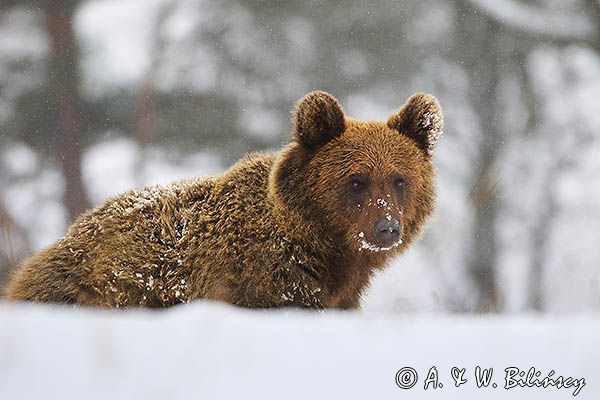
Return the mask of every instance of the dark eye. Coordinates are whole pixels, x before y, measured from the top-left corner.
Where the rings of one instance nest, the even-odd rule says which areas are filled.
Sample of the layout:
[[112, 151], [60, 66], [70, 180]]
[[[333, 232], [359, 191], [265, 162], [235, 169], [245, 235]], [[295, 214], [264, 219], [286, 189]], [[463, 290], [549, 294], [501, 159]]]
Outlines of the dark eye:
[[394, 183], [395, 187], [399, 189], [404, 189], [406, 186], [406, 181], [404, 178], [400, 177], [396, 179]]
[[352, 178], [350, 181], [350, 186], [353, 190], [358, 191], [362, 191], [365, 187], [365, 183], [359, 179], [357, 178]]

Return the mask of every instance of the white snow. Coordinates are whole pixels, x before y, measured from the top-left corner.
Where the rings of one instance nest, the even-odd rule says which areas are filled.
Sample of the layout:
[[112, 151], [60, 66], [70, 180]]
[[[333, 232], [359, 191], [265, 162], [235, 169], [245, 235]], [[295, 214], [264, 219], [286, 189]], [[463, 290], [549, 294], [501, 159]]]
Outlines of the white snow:
[[33, 175], [39, 167], [39, 161], [36, 153], [28, 146], [21, 143], [18, 143], [11, 146], [7, 149], [1, 152], [0, 157], [0, 165], [5, 168], [8, 174], [21, 175]]
[[83, 46], [84, 57], [83, 62], [84, 76], [90, 82], [85, 82], [85, 87], [97, 89], [104, 86], [127, 85], [138, 83], [145, 77], [151, 63], [151, 55], [150, 38], [153, 32], [156, 16], [161, 0], [130, 0], [126, 2], [115, 0], [87, 1], [79, 8], [75, 22], [75, 28]]
[[40, 13], [30, 12], [24, 7], [6, 7], [0, 16], [0, 53], [5, 57], [15, 60], [21, 60], [29, 58], [38, 60], [43, 58], [47, 53], [49, 49], [49, 42], [44, 30], [43, 15]]
[[398, 246], [402, 243], [402, 240], [400, 240], [391, 245], [387, 247], [382, 247], [371, 243], [363, 239], [363, 240], [360, 241], [360, 247], [359, 251], [364, 250], [362, 249], [368, 250], [373, 252], [388, 251]]
[[245, 129], [254, 136], [270, 139], [276, 138], [281, 131], [285, 129], [285, 125], [281, 119], [282, 118], [272, 111], [260, 108], [261, 107], [249, 107], [244, 109], [239, 118], [238, 124], [241, 128]]
[[143, 172], [141, 177], [144, 182], [138, 182], [139, 168], [136, 167], [136, 163], [139, 158], [139, 149], [133, 140], [125, 138], [119, 138], [98, 143], [86, 150], [83, 157], [82, 168], [83, 177], [93, 202], [96, 204], [103, 201], [108, 197], [145, 185], [156, 184], [165, 185], [180, 179], [215, 174], [222, 171], [223, 167], [219, 156], [206, 152], [201, 152], [186, 156], [170, 154], [179, 159], [175, 161], [168, 159], [164, 152], [151, 150], [147, 153]]
[[493, 17], [511, 27], [528, 32], [563, 38], [577, 38], [590, 37], [595, 33], [593, 23], [583, 14], [576, 14], [571, 12], [565, 7], [561, 7], [557, 9], [544, 9], [537, 6], [525, 4], [523, 2], [512, 0], [469, 0], [469, 2]]
[[388, 204], [386, 200], [382, 198], [378, 198], [376, 201], [378, 208], [385, 208], [389, 209]]
[[[203, 399], [226, 398], [303, 399], [330, 398], [353, 399], [433, 399], [450, 398], [473, 399], [565, 399], [573, 397], [574, 388], [522, 388], [504, 389], [505, 368], [517, 367], [525, 371], [532, 367], [541, 372], [540, 380], [555, 370], [553, 377], [585, 378], [585, 385], [576, 398], [599, 399], [600, 319], [597, 314], [565, 317], [541, 317], [530, 315], [507, 317], [471, 317], [434, 314], [383, 316], [346, 312], [250, 311], [213, 303], [193, 303], [166, 311], [97, 311], [41, 306], [0, 304], [0, 399], [52, 398], [61, 399]], [[400, 389], [395, 382], [396, 372], [405, 367], [415, 368], [419, 382], [411, 389]], [[477, 388], [474, 373], [477, 366], [493, 369], [492, 381], [499, 387]], [[434, 365], [443, 387], [423, 389], [426, 374]], [[451, 377], [452, 367], [465, 368], [466, 384], [456, 388]]]

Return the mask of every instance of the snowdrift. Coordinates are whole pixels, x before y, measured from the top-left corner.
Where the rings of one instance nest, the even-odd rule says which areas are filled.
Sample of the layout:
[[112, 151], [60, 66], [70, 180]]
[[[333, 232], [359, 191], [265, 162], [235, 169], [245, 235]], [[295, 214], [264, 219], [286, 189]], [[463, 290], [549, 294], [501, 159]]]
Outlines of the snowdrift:
[[[600, 399], [600, 316], [552, 317], [525, 316], [509, 317], [438, 315], [434, 314], [390, 316], [343, 312], [312, 313], [296, 311], [249, 311], [218, 304], [198, 303], [163, 311], [134, 310], [117, 312], [42, 306], [0, 304], [0, 399], [191, 399], [240, 398], [317, 399], [325, 398], [354, 399], [448, 398], [475, 399], [571, 399], [576, 389], [572, 382], [586, 381], [575, 398]], [[570, 388], [505, 387], [505, 369], [511, 367], [527, 372], [533, 367], [541, 380], [550, 374], [552, 378], [572, 378]], [[478, 388], [475, 375], [477, 366], [494, 371], [488, 386]], [[463, 367], [465, 383], [456, 388], [453, 377], [458, 378]], [[428, 378], [430, 383], [426, 391], [423, 386]]]

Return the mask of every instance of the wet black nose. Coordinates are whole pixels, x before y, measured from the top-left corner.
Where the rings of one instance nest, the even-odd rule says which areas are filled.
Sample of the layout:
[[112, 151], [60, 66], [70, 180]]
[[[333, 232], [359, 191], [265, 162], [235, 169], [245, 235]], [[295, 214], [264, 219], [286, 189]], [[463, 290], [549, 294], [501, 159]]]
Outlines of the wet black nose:
[[375, 224], [374, 230], [374, 234], [376, 239], [380, 245], [385, 247], [393, 244], [397, 242], [399, 238], [401, 226], [399, 220], [392, 218], [387, 217], [381, 220]]

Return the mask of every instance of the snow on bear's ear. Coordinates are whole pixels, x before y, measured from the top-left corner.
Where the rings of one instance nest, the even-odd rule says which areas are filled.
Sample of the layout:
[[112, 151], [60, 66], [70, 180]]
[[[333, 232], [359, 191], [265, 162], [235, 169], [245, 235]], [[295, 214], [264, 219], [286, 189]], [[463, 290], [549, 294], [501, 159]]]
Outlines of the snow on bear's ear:
[[313, 91], [306, 95], [296, 103], [293, 113], [293, 117], [294, 131], [293, 136], [294, 140], [308, 150], [314, 150], [333, 139], [339, 137], [345, 129], [345, 121], [343, 109], [335, 98], [331, 95], [322, 91]]
[[436, 144], [443, 132], [444, 126], [443, 116], [441, 106], [435, 97], [431, 95], [422, 93], [416, 93], [410, 97], [400, 109], [389, 117], [387, 124], [390, 128], [395, 129], [416, 141], [426, 154], [431, 157]]

